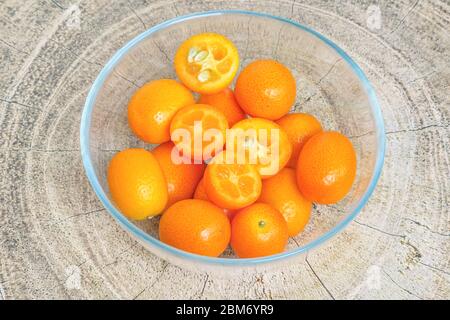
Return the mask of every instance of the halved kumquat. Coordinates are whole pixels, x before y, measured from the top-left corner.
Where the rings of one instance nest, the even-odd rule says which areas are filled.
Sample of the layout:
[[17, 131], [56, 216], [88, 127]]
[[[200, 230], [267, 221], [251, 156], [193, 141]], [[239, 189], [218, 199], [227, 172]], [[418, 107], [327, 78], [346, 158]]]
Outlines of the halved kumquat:
[[259, 197], [261, 192], [262, 184], [260, 176], [255, 166], [247, 164], [235, 164], [217, 163], [213, 160], [207, 167], [204, 177], [205, 188], [208, 199], [220, 207], [233, 210], [245, 207], [255, 202]]
[[214, 156], [219, 151], [221, 151], [225, 143], [226, 131], [228, 128], [228, 123], [226, 118], [221, 112], [210, 106], [205, 104], [196, 104], [182, 108], [176, 113], [171, 123], [170, 128], [171, 138], [177, 147], [184, 156], [198, 161], [207, 160]]
[[292, 150], [292, 146], [285, 131], [278, 125], [272, 121], [260, 118], [249, 118], [236, 123], [232, 128], [227, 138], [227, 149], [232, 149], [233, 151], [236, 163], [241, 163], [243, 157], [246, 163], [255, 164], [263, 180], [278, 173], [287, 163], [291, 156]]
[[176, 73], [182, 83], [192, 90], [204, 94], [211, 94], [216, 93], [226, 88], [232, 81], [239, 67], [239, 57], [237, 49], [229, 39], [222, 35], [215, 33], [202, 33], [193, 36], [182, 43], [178, 49], [175, 56], [174, 63]]
[[[195, 190], [194, 197], [192, 198], [196, 199], [210, 201], [206, 192], [205, 184], [204, 183], [204, 179], [202, 178], [198, 184]], [[230, 221], [232, 220], [236, 212], [237, 211], [223, 208], [224, 213], [226, 214]]]

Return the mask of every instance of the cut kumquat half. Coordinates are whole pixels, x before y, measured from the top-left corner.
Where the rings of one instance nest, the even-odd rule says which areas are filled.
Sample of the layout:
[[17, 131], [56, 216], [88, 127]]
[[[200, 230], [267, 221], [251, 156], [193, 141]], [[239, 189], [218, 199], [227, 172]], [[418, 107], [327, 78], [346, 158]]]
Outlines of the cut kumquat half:
[[285, 131], [276, 123], [266, 119], [258, 118], [249, 118], [240, 121], [233, 126], [230, 131], [229, 137], [227, 137], [227, 149], [233, 150], [235, 157], [237, 163], [242, 163], [241, 157], [245, 158], [245, 163], [254, 164], [260, 174], [262, 179], [268, 178], [276, 174], [287, 164], [292, 152], [292, 146]]
[[211, 201], [220, 207], [233, 210], [245, 207], [255, 202], [259, 197], [261, 192], [262, 184], [261, 178], [255, 166], [247, 164], [234, 164], [218, 163], [213, 160], [207, 167], [204, 177], [204, 184], [207, 196]]
[[184, 157], [200, 161], [212, 158], [217, 152], [221, 151], [225, 143], [226, 131], [228, 128], [228, 123], [226, 117], [219, 111], [207, 104], [196, 104], [182, 108], [178, 111], [173, 118], [170, 127], [171, 138]]
[[174, 61], [174, 65], [177, 76], [185, 86], [194, 91], [204, 94], [211, 94], [216, 93], [226, 88], [232, 81], [239, 67], [239, 57], [237, 49], [229, 39], [222, 35], [214, 33], [202, 33], [193, 36], [181, 44], [176, 53]]
[[[206, 191], [204, 183], [204, 179], [202, 178], [196, 187], [193, 199], [198, 199], [203, 200], [210, 201], [206, 193]], [[229, 219], [231, 222], [236, 212], [236, 211], [223, 208], [224, 209], [222, 209]]]

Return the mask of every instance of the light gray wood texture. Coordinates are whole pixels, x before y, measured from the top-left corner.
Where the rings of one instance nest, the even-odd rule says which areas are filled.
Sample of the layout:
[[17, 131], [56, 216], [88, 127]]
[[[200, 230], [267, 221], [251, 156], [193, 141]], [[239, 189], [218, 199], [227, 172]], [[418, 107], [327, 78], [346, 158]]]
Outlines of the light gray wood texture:
[[[38, 1], [0, 0], [0, 299], [35, 298], [117, 298], [121, 299], [200, 298], [249, 298], [338, 299], [353, 298], [450, 299], [450, 219], [449, 215], [450, 185], [450, 3], [438, 0], [364, 1], [285, 0], [281, 1], [169, 1], [132, 0], [112, 1], [42, 0]], [[214, 9], [247, 9], [280, 15], [308, 25], [332, 39], [352, 56], [371, 80], [381, 103], [387, 131], [387, 151], [383, 173], [375, 192], [358, 218], [342, 233], [294, 265], [262, 274], [249, 274], [238, 279], [220, 279], [213, 275], [193, 273], [169, 264], [146, 251], [126, 234], [110, 217], [92, 191], [84, 173], [79, 150], [79, 122], [86, 94], [99, 71], [111, 55], [127, 41], [151, 26], [178, 15]], [[376, 19], [378, 9], [382, 20]]]

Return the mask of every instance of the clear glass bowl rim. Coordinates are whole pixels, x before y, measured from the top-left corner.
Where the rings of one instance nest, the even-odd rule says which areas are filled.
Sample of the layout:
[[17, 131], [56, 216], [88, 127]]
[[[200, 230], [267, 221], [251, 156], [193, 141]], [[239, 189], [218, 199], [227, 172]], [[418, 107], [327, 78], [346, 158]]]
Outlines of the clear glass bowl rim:
[[[318, 32], [308, 27], [285, 18], [258, 12], [239, 10], [216, 10], [193, 13], [173, 18], [150, 28], [137, 36], [116, 52], [99, 73], [88, 94], [81, 118], [80, 133], [81, 154], [83, 163], [88, 179], [96, 194], [107, 210], [119, 223], [122, 227], [136, 237], [140, 242], [147, 243], [178, 257], [190, 260], [193, 262], [219, 265], [246, 266], [263, 264], [278, 261], [304, 253], [320, 245], [343, 230], [358, 214], [367, 202], [374, 190], [378, 181], [383, 167], [385, 151], [385, 130], [380, 106], [371, 84], [361, 69], [344, 51], [333, 42]], [[359, 79], [367, 94], [375, 121], [378, 149], [374, 170], [369, 185], [353, 211], [329, 231], [305, 245], [279, 254], [258, 258], [213, 258], [190, 253], [175, 248], [162, 242], [148, 234], [136, 226], [120, 213], [109, 200], [96, 175], [91, 159], [89, 145], [89, 134], [91, 115], [97, 96], [103, 85], [106, 78], [114, 68], [129, 51], [140, 42], [154, 33], [175, 24], [195, 19], [229, 14], [238, 14], [259, 17], [276, 20], [296, 27], [313, 35], [333, 49], [347, 62]]]

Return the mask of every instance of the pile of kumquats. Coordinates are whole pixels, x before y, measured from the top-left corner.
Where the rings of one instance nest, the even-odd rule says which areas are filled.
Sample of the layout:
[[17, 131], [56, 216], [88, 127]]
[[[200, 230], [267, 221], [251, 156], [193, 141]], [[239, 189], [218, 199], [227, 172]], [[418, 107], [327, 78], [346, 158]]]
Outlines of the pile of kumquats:
[[[261, 257], [283, 252], [290, 237], [294, 237], [303, 231], [311, 215], [312, 203], [331, 204], [340, 201], [350, 190], [356, 175], [356, 155], [350, 140], [339, 132], [325, 131], [314, 116], [302, 113], [289, 113], [296, 100], [296, 81], [289, 69], [279, 62], [270, 59], [256, 60], [245, 66], [236, 79], [234, 91], [229, 88], [239, 68], [239, 54], [233, 43], [221, 34], [203, 33], [192, 36], [180, 45], [174, 58], [174, 67], [179, 80], [167, 79], [153, 80], [135, 91], [128, 105], [128, 123], [134, 134], [146, 143], [159, 145], [150, 151], [137, 148], [126, 149], [114, 155], [109, 164], [107, 178], [112, 199], [124, 215], [130, 219], [141, 220], [162, 214], [159, 224], [159, 240], [176, 248], [196, 254], [215, 257], [220, 256], [229, 245], [239, 258]], [[199, 93], [198, 102], [192, 92]]]

